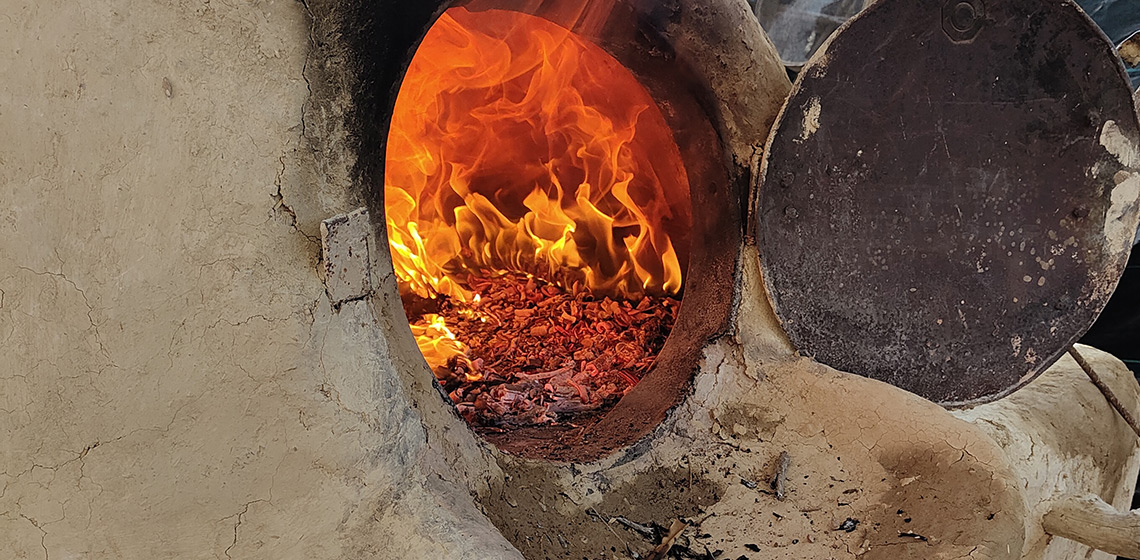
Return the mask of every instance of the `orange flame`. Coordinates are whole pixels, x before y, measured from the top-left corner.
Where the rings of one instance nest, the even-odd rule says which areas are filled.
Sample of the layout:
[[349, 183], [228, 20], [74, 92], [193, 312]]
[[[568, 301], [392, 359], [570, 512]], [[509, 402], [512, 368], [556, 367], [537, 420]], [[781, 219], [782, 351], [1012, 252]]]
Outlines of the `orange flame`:
[[[519, 270], [554, 280], [580, 280], [593, 291], [634, 298], [646, 293], [675, 294], [681, 290], [684, 253], [679, 254], [674, 242], [686, 235], [690, 225], [688, 181], [668, 125], [647, 91], [626, 68], [598, 47], [542, 18], [495, 9], [478, 13], [452, 7], [429, 30], [407, 71], [393, 114], [386, 161], [386, 219], [394, 266], [403, 292], [433, 298], [441, 295], [467, 302], [474, 296], [464, 285], [472, 270]], [[442, 323], [436, 329], [420, 327], [421, 348], [434, 366], [444, 354], [465, 353], [465, 349], [440, 341], [440, 337], [458, 343]]]
[[[427, 314], [422, 318], [426, 325], [411, 325], [412, 332], [416, 339], [421, 352], [428, 363], [434, 367], [446, 364], [452, 356], [466, 357], [468, 349], [464, 342], [459, 341], [455, 335], [447, 326], [443, 317], [435, 314]], [[469, 360], [464, 360], [467, 366], [466, 381], [479, 381], [482, 376], [477, 372], [471, 371]]]

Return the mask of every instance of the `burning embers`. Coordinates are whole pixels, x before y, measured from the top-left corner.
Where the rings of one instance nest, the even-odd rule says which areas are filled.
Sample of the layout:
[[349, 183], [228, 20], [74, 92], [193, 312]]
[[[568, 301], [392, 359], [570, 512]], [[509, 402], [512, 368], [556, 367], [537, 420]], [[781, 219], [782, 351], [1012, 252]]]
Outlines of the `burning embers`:
[[687, 258], [686, 243], [691, 222], [688, 181], [672, 133], [651, 97], [627, 69], [599, 48], [542, 18], [506, 11], [471, 12], [456, 7], [446, 12], [428, 33], [409, 68], [395, 107], [388, 143], [385, 196], [388, 236], [410, 323], [425, 358], [468, 422], [484, 426], [519, 426], [565, 421], [575, 413], [601, 410], [616, 401], [647, 372], [672, 326]]
[[437, 313], [424, 314], [412, 327], [423, 348], [440, 340], [466, 345], [465, 353], [441, 362], [442, 356], [430, 356], [429, 361], [444, 364], [434, 370], [460, 412], [470, 423], [483, 426], [513, 426], [554, 422], [576, 413], [599, 410], [614, 403], [646, 373], [668, 334], [678, 304], [673, 298], [646, 296], [637, 302], [598, 297], [576, 284], [568, 290], [524, 274], [507, 272], [490, 278], [471, 278], [469, 286], [483, 297], [474, 305], [453, 300], [440, 301]]

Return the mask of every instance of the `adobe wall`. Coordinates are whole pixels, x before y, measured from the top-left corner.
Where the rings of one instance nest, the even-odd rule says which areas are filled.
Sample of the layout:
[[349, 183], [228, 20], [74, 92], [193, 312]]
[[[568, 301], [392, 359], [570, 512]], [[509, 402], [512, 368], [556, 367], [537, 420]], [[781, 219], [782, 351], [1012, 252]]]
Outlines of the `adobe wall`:
[[[320, 258], [320, 221], [358, 207], [354, 149], [340, 123], [348, 105], [342, 54], [327, 45], [333, 31], [312, 24], [304, 4], [293, 2], [228, 3], [217, 0], [165, 4], [102, 0], [75, 2], [14, 0], [0, 16], [0, 235], [0, 558], [401, 558], [470, 559], [556, 556], [621, 557], [622, 547], [651, 548], [625, 529], [596, 520], [622, 515], [641, 522], [689, 519], [692, 549], [708, 544], [734, 559], [756, 545], [788, 558], [1017, 558], [1025, 541], [1042, 546], [1016, 445], [910, 394], [796, 357], [774, 331], [753, 256], [741, 262], [739, 318], [733, 333], [708, 347], [691, 395], [650, 438], [628, 451], [589, 465], [541, 465], [502, 456], [478, 442], [435, 390], [404, 321], [380, 238], [370, 238], [372, 295], [335, 307], [326, 292]], [[1137, 467], [1136, 445], [1107, 446], [1111, 461], [1082, 463], [1080, 483], [1120, 504]], [[1131, 436], [1106, 407], [1081, 388], [1071, 400], [1096, 421], [1107, 442]], [[762, 491], [781, 451], [793, 456], [786, 502]], [[1140, 391], [1109, 356], [1094, 356], [1132, 403]], [[733, 149], [742, 164], [753, 154], [740, 127], [757, 125], [737, 114]], [[931, 540], [883, 546], [903, 528], [921, 526]], [[1042, 441], [1049, 424], [1028, 413], [1022, 441]], [[1081, 380], [1071, 369], [1050, 387], [1065, 394]], [[1037, 469], [1038, 485], [1054, 484], [1053, 470]], [[836, 530], [848, 516], [861, 521], [851, 532]], [[491, 522], [517, 529], [505, 537]]]

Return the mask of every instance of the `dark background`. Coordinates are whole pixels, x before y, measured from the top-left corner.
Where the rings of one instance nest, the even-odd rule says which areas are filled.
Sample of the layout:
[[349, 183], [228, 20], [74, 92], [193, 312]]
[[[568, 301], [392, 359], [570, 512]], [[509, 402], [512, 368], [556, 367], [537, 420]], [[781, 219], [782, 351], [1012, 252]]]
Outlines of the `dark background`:
[[[1078, 4], [1089, 14], [1108, 36], [1114, 45], [1118, 45], [1133, 34], [1140, 31], [1140, 3], [1136, 0], [1077, 0]], [[1140, 68], [1133, 68], [1128, 71], [1135, 87], [1140, 87]]]
[[[1098, 320], [1080, 342], [1109, 352], [1121, 359], [1140, 377], [1140, 260], [1138, 250], [1134, 248], [1125, 273], [1117, 289]], [[1140, 30], [1140, 0], [1078, 0], [1078, 4], [1093, 18], [1114, 44], [1118, 44]], [[1140, 68], [1130, 69], [1134, 87], [1140, 85]]]

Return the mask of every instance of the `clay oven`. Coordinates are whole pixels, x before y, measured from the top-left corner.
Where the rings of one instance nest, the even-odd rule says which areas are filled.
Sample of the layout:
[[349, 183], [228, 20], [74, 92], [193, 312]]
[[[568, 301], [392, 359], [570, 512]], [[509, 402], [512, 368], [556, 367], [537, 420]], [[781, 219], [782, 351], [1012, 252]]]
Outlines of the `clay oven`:
[[[388, 73], [364, 76], [369, 84], [392, 84], [358, 93], [358, 107], [371, 108], [357, 117], [393, 126], [361, 134], [387, 153], [384, 196], [373, 190], [372, 213], [386, 215], [385, 225], [411, 325], [446, 391], [464, 414], [502, 447], [515, 453], [559, 459], [592, 459], [638, 440], [656, 426], [689, 389], [702, 346], [728, 329], [748, 188], [744, 167], [754, 163], [757, 150], [749, 146], [738, 156], [725, 150], [726, 131], [716, 121], [724, 103], [752, 107], [760, 122], [746, 123], [759, 137], [765, 134], [790, 83], [775, 57], [747, 71], [748, 81], [711, 69], [711, 58], [727, 55], [745, 65], [755, 57], [744, 44], [726, 39], [748, 12], [708, 13], [695, 21], [683, 14], [689, 7], [620, 2], [562, 3], [470, 2], [402, 18], [400, 28], [422, 28], [424, 39], [361, 31], [361, 56], [407, 50], [409, 59], [368, 61]], [[470, 272], [527, 274], [532, 292], [575, 301], [566, 306], [502, 308], [521, 317], [504, 330], [499, 315], [482, 336], [497, 334], [500, 346], [512, 339], [533, 351], [544, 339], [562, 351], [529, 364], [513, 348], [466, 348], [465, 333], [453, 331], [458, 314], [477, 312], [470, 302], [478, 293], [467, 283]], [[532, 389], [561, 388], [563, 395], [527, 395], [519, 383], [529, 375]], [[510, 105], [496, 123], [488, 99], [497, 97]], [[631, 321], [648, 321], [646, 333], [626, 337]], [[441, 299], [467, 307], [449, 308], [452, 324], [438, 311]], [[470, 66], [496, 65], [503, 76], [492, 78]], [[619, 358], [597, 351], [606, 345], [621, 345]], [[762, 32], [750, 25], [744, 34], [764, 41]], [[742, 95], [716, 93], [718, 81]], [[473, 388], [461, 388], [458, 378], [479, 379]], [[557, 42], [561, 51], [542, 45], [536, 36]], [[454, 56], [466, 46], [477, 60]], [[412, 177], [427, 177], [431, 185], [416, 185]], [[598, 329], [582, 346], [583, 331]], [[483, 82], [463, 82], [474, 71]], [[502, 407], [514, 407], [503, 423]], [[715, 49], [704, 41], [721, 36]], [[503, 362], [505, 352], [520, 363]], [[425, 134], [425, 121], [438, 128]]]
[[569, 459], [590, 458], [637, 440], [656, 424], [688, 388], [703, 343], [725, 329], [731, 302], [732, 265], [739, 247], [742, 195], [730, 185], [725, 161], [707, 110], [709, 92], [700, 77], [677, 57], [650, 17], [629, 4], [545, 2], [525, 7], [475, 1], [447, 8], [427, 31], [403, 77], [392, 114], [385, 159], [385, 226], [405, 308], [422, 353], [463, 418], [502, 449], [527, 456]]
[[[1065, 51], [1024, 45], [1040, 39], [1001, 22], [1045, 17], [1040, 7], [882, 3], [842, 29], [792, 89], [773, 49], [743, 5], [730, 2], [470, 2], [439, 4], [359, 32], [357, 48], [365, 73], [356, 94], [364, 150], [360, 167], [372, 215], [382, 217], [403, 309], [439, 389], [464, 420], [502, 453], [506, 470], [523, 469], [525, 482], [492, 484], [489, 518], [528, 554], [575, 554], [561, 532], [557, 542], [521, 520], [509, 493], [585, 468], [594, 480], [606, 480], [617, 466], [655, 456], [663, 441], [692, 446], [687, 426], [706, 414], [722, 439], [751, 433], [750, 422], [720, 420], [722, 414], [768, 419], [759, 403], [722, 410], [693, 376], [725, 376], [708, 362], [728, 338], [757, 337], [740, 346], [746, 368], [774, 363], [791, 348], [854, 372], [887, 381], [946, 405], [978, 404], [999, 398], [1042, 373], [1093, 320], [1119, 275], [1128, 248], [1109, 232], [1136, 221], [1136, 201], [1123, 195], [1132, 164], [1100, 141], [1107, 135], [1136, 139], [1135, 113], [1119, 65], [1088, 20], [1070, 5], [1050, 12], [1036, 30], [1069, 45]], [[1007, 279], [1043, 262], [1045, 272], [1060, 265], [1057, 286], [1029, 288]], [[946, 53], [945, 80], [921, 85], [920, 52]], [[1077, 134], [1052, 172], [1031, 167], [1064, 134]], [[992, 152], [1003, 138], [1039, 138], [1045, 145], [1023, 153]], [[923, 283], [920, 260], [946, 261], [945, 278]], [[568, 494], [540, 487], [532, 497], [544, 513]], [[1061, 180], [1060, 195], [1032, 198], [1025, 185]], [[785, 471], [787, 453], [763, 458], [753, 469]], [[1058, 76], [1083, 65], [1087, 83], [1057, 84]], [[1017, 54], [980, 69], [988, 54], [1009, 48]], [[966, 271], [955, 247], [971, 245], [973, 253]], [[915, 30], [910, 36], [880, 36], [886, 26]], [[666, 486], [675, 474], [635, 476]], [[609, 526], [621, 515], [584, 513]], [[1062, 118], [1097, 106], [1078, 124]], [[705, 507], [673, 505], [688, 518]], [[1017, 240], [1052, 239], [1028, 250]], [[925, 109], [906, 98], [925, 91]], [[723, 497], [711, 488], [695, 502]], [[900, 526], [896, 535], [926, 535]]]
[[[312, 0], [302, 3], [142, 3], [96, 0], [78, 10], [50, 0], [6, 12], [0, 23], [5, 69], [0, 122], [22, 132], [0, 147], [0, 291], [0, 558], [532, 558], [1105, 559], [1134, 550], [1135, 514], [1127, 513], [1140, 462], [1135, 436], [1073, 360], [1060, 356], [1112, 292], [1127, 233], [1135, 231], [1140, 126], [1108, 43], [1068, 2], [881, 0], [841, 30], [793, 83], [744, 0], [490, 1]], [[1140, 388], [1118, 359], [1084, 346], [1079, 350], [1127, 410], [1137, 410]], [[935, 54], [957, 64], [943, 77], [923, 64]]]

